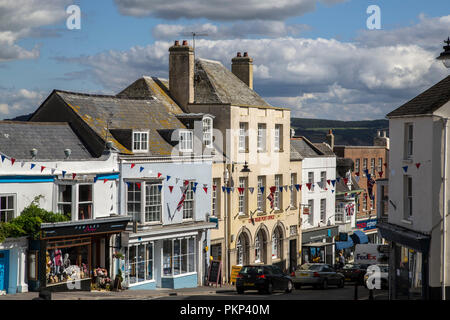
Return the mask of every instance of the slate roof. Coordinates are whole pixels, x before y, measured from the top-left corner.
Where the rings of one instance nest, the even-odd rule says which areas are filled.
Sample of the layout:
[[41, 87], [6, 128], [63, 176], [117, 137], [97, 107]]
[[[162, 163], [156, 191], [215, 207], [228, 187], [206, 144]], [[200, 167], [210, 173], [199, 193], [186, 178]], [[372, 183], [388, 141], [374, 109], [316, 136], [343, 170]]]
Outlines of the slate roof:
[[70, 159], [77, 160], [92, 159], [93, 157], [86, 148], [71, 128], [68, 123], [48, 122], [34, 122], [12, 121], [0, 121], [0, 152], [5, 155], [20, 160], [26, 160], [33, 159], [29, 151], [34, 148], [38, 150], [35, 160], [56, 160], [65, 159], [64, 149], [71, 149]]
[[298, 153], [302, 158], [323, 157], [335, 157], [334, 153], [324, 150], [327, 153], [320, 151], [326, 147], [322, 146], [321, 145], [321, 149], [317, 148], [314, 144], [304, 137], [295, 137], [290, 139], [291, 145], [291, 160], [297, 156]]
[[442, 106], [450, 100], [450, 76], [447, 77], [403, 105], [388, 114], [387, 113], [387, 117], [430, 114], [431, 114]]
[[313, 143], [314, 146], [322, 152], [322, 154], [331, 156], [335, 156], [334, 152], [328, 144], [324, 142], [320, 143]]
[[270, 105], [229, 70], [219, 62], [205, 59], [196, 59], [195, 64], [194, 87], [195, 96], [194, 103], [205, 104], [229, 104], [239, 106], [251, 106], [272, 107]]
[[[107, 122], [111, 114], [113, 115], [109, 128], [112, 129], [136, 129], [149, 130], [149, 153], [139, 153], [140, 155], [155, 156], [169, 156], [172, 151], [172, 145], [167, 142], [158, 132], [159, 129], [171, 129], [186, 128], [176, 117], [175, 114], [183, 112], [176, 104], [172, 105], [170, 97], [166, 99], [165, 94], [160, 91], [159, 86], [154, 87], [147, 77], [146, 79], [139, 79], [137, 83], [150, 83], [149, 87], [154, 93], [157, 99], [149, 99], [143, 96], [140, 98], [126, 98], [126, 88], [119, 96], [95, 95], [62, 91], [55, 91], [66, 103], [70, 107], [101, 137], [105, 139], [107, 132]], [[115, 139], [109, 134], [108, 140], [111, 140], [119, 151], [124, 154], [131, 154], [132, 152]], [[129, 92], [128, 97], [132, 96]]]

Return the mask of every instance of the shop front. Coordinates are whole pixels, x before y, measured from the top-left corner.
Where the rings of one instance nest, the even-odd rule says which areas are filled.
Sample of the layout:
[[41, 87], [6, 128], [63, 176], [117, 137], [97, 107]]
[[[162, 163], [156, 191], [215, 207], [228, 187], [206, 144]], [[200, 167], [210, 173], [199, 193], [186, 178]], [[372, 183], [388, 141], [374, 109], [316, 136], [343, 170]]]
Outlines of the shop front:
[[334, 257], [335, 253], [334, 246], [334, 239], [338, 234], [338, 226], [330, 226], [328, 227], [324, 227], [308, 229], [302, 231], [302, 262], [305, 263], [326, 263], [334, 266]]
[[32, 271], [29, 281], [30, 291], [39, 291], [43, 289], [56, 292], [73, 290], [80, 291], [90, 291], [91, 287], [98, 288], [107, 288], [111, 283], [111, 258], [112, 254], [111, 237], [124, 231], [131, 217], [110, 217], [72, 222], [46, 223], [41, 225], [41, 235], [40, 240], [30, 242], [28, 258], [28, 269]]
[[170, 288], [174, 289], [195, 287], [202, 285], [209, 258], [208, 241], [208, 229], [214, 228], [215, 224], [207, 222], [200, 223], [189, 226], [168, 226], [152, 231], [132, 233], [126, 232], [122, 234], [122, 247], [124, 252], [125, 260], [120, 266], [124, 280], [123, 286], [131, 290], [152, 290], [158, 288]]
[[0, 295], [7, 294], [15, 294], [29, 291], [26, 282], [25, 259], [28, 242], [25, 236], [20, 238], [8, 238], [0, 243]]
[[377, 227], [378, 219], [374, 218], [376, 219], [368, 219], [357, 221], [356, 226], [357, 229], [365, 233], [365, 234], [368, 238], [368, 243], [376, 244], [380, 244], [382, 243], [382, 239], [379, 235]]
[[429, 299], [429, 279], [428, 275], [429, 265], [429, 255], [431, 236], [423, 234], [398, 226], [383, 222], [378, 225], [381, 236], [389, 242], [391, 251], [389, 264], [390, 294], [390, 299], [399, 300]]

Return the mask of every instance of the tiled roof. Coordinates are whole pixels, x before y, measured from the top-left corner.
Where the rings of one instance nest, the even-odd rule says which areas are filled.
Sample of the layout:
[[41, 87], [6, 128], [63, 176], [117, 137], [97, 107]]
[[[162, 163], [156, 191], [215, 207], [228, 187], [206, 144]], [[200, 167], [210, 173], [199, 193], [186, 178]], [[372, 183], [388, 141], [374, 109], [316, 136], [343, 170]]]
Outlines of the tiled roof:
[[[111, 117], [110, 129], [126, 129], [149, 130], [149, 152], [145, 154], [140, 153], [140, 155], [163, 156], [171, 155], [172, 147], [158, 132], [159, 129], [171, 129], [186, 128], [176, 117], [174, 113], [182, 113], [181, 109], [176, 105], [171, 105], [170, 101], [158, 97], [164, 97], [163, 93], [155, 94], [157, 99], [149, 99], [145, 97], [137, 98], [125, 98], [124, 91], [118, 96], [94, 95], [61, 91], [55, 91], [67, 104], [71, 108], [102, 138], [106, 140], [107, 130], [107, 122]], [[128, 149], [115, 139], [109, 134], [108, 140], [112, 141], [117, 149], [122, 153], [129, 155], [132, 151]], [[161, 90], [157, 87], [155, 91]]]
[[335, 156], [334, 152], [328, 144], [324, 142], [320, 143], [313, 143], [314, 146], [322, 152], [322, 154], [331, 156]]
[[442, 106], [450, 100], [450, 76], [448, 76], [441, 81], [417, 96], [411, 100], [388, 114], [387, 113], [387, 117], [417, 115], [431, 114]]
[[290, 140], [291, 142], [291, 160], [293, 155], [295, 155], [295, 152], [299, 154], [302, 158], [321, 157], [326, 157], [335, 156], [334, 153], [329, 154], [328, 150], [326, 154], [320, 150], [324, 148], [322, 145], [321, 149], [317, 148], [314, 144], [304, 137], [295, 137]]
[[37, 150], [36, 160], [56, 160], [65, 159], [64, 149], [71, 149], [70, 159], [78, 160], [85, 159], [90, 159], [94, 157], [88, 151], [67, 123], [47, 122], [0, 121], [0, 151], [1, 153], [19, 160], [26, 160], [33, 159], [29, 151], [33, 148]]
[[254, 106], [271, 107], [269, 104], [230, 71], [217, 61], [202, 59], [196, 59], [195, 65], [194, 90], [195, 94], [194, 103], [205, 104], [229, 104], [239, 106]]

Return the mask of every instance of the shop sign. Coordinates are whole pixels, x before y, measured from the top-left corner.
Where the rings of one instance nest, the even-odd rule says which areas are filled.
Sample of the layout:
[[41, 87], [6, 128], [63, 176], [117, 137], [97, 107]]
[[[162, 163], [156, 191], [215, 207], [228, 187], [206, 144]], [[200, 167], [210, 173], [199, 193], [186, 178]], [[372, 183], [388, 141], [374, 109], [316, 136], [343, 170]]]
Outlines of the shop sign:
[[249, 219], [248, 222], [250, 223], [263, 221], [276, 219], [275, 218], [275, 215], [272, 215], [268, 216], [263, 216]]
[[368, 265], [377, 264], [384, 264], [388, 263], [389, 253], [389, 245], [369, 244], [358, 244], [355, 246], [354, 259], [355, 264], [370, 264]]
[[104, 233], [117, 233], [125, 230], [128, 220], [124, 221], [120, 221], [100, 222], [82, 224], [58, 226], [47, 228], [42, 228], [42, 233], [41, 238], [44, 239], [57, 237], [68, 236], [87, 235], [91, 234]]
[[334, 226], [336, 227], [327, 228], [319, 230], [309, 231], [303, 231], [302, 234], [302, 243], [308, 243], [313, 242], [320, 241], [328, 237], [333, 237], [338, 235], [338, 226]]
[[210, 216], [209, 218], [209, 222], [216, 223], [216, 225], [215, 229], [218, 229], [219, 227], [219, 222], [218, 218], [214, 216]]
[[230, 281], [231, 283], [235, 283], [236, 282], [236, 278], [238, 274], [242, 268], [242, 266], [237, 266], [233, 265], [232, 268], [230, 277]]
[[377, 219], [376, 219], [365, 220], [367, 221], [358, 222], [357, 221], [356, 226], [358, 229], [362, 229], [363, 231], [375, 229], [377, 226]]

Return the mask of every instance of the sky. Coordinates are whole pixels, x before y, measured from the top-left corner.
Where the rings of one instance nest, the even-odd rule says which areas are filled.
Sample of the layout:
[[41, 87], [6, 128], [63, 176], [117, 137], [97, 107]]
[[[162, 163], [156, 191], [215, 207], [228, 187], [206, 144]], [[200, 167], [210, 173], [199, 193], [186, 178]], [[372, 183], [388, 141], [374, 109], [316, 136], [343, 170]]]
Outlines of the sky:
[[[196, 38], [195, 45], [196, 57], [220, 61], [225, 67], [230, 68], [232, 58], [239, 52], [247, 52], [254, 60], [254, 90], [273, 106], [291, 108], [293, 117], [345, 120], [362, 120], [379, 119], [450, 74], [443, 64], [435, 59], [443, 50], [444, 41], [450, 34], [450, 6], [447, 0], [266, 0], [72, 0], [0, 0], [0, 119], [7, 119], [34, 112], [54, 89], [101, 94], [116, 94], [142, 75], [168, 78], [168, 49], [175, 40], [188, 40], [192, 46], [191, 32], [207, 34]], [[67, 28], [67, 20], [72, 21], [71, 12], [65, 12], [70, 5], [76, 5], [80, 10], [80, 29]], [[374, 12], [367, 8], [375, 4], [380, 10], [380, 29], [369, 29], [367, 24]]]

